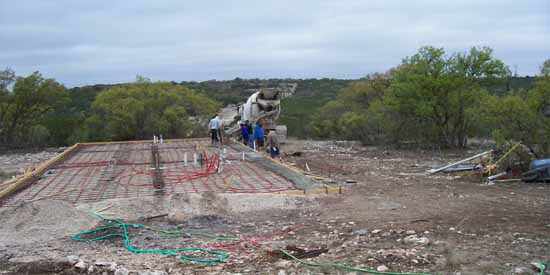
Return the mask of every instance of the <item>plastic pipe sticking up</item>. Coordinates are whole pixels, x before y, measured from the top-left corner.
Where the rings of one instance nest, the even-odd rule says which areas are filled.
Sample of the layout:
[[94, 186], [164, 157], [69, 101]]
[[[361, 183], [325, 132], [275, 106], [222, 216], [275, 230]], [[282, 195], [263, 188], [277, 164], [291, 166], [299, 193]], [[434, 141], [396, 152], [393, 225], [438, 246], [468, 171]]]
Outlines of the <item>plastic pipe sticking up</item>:
[[218, 169], [218, 173], [222, 173], [223, 171], [223, 165], [222, 167], [223, 161], [223, 156], [221, 155], [219, 156]]
[[184, 166], [187, 166], [187, 160], [188, 162], [187, 156], [187, 152], [185, 152], [184, 155]]
[[197, 155], [195, 152], [193, 155], [194, 162], [193, 160], [195, 166], [198, 165], [197, 156]]

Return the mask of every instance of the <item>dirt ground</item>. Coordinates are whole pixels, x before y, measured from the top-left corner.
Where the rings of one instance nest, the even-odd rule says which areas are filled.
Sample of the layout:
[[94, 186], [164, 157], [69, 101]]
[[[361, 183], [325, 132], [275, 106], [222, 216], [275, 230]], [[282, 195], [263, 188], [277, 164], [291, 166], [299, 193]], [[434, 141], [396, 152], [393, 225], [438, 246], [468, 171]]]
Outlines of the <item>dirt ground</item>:
[[[180, 222], [169, 221], [167, 217], [135, 221], [145, 224], [148, 228], [130, 228], [129, 232], [134, 246], [143, 248], [202, 247], [226, 251], [231, 255], [221, 263], [210, 264], [190, 262], [167, 255], [127, 252], [121, 238], [112, 238], [90, 243], [76, 242], [66, 235], [50, 241], [28, 244], [0, 245], [0, 274], [280, 274], [362, 274], [354, 270], [324, 266], [310, 266], [282, 257], [276, 249], [297, 247], [307, 251], [324, 248], [329, 251], [305, 260], [309, 262], [332, 262], [363, 269], [397, 272], [436, 274], [538, 274], [530, 262], [537, 261], [550, 261], [550, 184], [538, 183], [501, 183], [486, 185], [474, 176], [451, 174], [426, 175], [425, 170], [475, 154], [483, 149], [460, 152], [401, 150], [361, 146], [348, 142], [292, 141], [282, 148], [288, 154], [283, 160], [303, 169], [333, 179], [344, 187], [344, 194], [319, 195], [291, 209], [267, 209], [237, 214], [222, 211], [189, 217]], [[177, 230], [188, 233], [170, 237], [160, 235], [160, 230]], [[216, 240], [198, 233], [236, 237], [240, 240]], [[210, 257], [202, 252], [187, 254], [199, 257]], [[112, 210], [114, 216], [124, 219], [123, 215]]]

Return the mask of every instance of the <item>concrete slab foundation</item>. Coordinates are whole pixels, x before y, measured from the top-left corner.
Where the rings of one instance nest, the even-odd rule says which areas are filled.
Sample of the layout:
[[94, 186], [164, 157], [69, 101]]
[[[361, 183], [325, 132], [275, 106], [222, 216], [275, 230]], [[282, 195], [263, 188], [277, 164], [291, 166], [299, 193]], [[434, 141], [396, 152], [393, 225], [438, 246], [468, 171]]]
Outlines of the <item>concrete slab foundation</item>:
[[24, 188], [0, 200], [0, 206], [14, 206], [20, 203], [40, 200], [45, 198], [65, 201], [71, 203], [86, 203], [118, 198], [135, 198], [161, 195], [206, 192], [229, 193], [283, 193], [322, 187], [312, 180], [262, 157], [256, 153], [252, 159], [249, 152], [237, 146], [226, 146], [222, 149], [210, 145], [210, 141], [203, 139], [193, 140], [169, 140], [160, 145], [149, 142], [126, 142], [81, 144], [68, 155], [51, 164], [39, 175], [33, 175]]

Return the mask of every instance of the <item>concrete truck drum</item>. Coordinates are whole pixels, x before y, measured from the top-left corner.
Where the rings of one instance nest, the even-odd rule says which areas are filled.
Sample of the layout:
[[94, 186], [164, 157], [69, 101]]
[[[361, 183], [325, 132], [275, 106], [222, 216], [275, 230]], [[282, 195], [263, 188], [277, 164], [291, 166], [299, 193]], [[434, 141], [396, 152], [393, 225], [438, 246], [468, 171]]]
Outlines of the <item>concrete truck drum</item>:
[[240, 117], [240, 121], [234, 121], [236, 125], [231, 127], [226, 130], [226, 135], [232, 135], [238, 133], [239, 127], [239, 123], [242, 122], [249, 121], [252, 125], [261, 120], [263, 128], [267, 131], [271, 130], [275, 130], [279, 139], [279, 142], [285, 142], [287, 135], [287, 130], [285, 125], [278, 125], [276, 123], [281, 111], [279, 91], [271, 88], [261, 88], [259, 91], [251, 95], [243, 105], [238, 108], [238, 117]]

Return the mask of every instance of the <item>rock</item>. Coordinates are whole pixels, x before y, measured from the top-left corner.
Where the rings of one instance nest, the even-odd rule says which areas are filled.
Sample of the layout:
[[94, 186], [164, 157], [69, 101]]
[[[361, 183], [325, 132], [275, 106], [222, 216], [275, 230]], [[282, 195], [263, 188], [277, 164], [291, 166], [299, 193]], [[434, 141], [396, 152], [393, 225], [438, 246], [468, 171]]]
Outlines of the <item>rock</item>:
[[110, 262], [103, 260], [96, 260], [95, 265], [98, 266], [110, 266], [112, 262]]
[[293, 263], [291, 262], [286, 260], [282, 260], [280, 261], [278, 261], [275, 265], [278, 267], [283, 268], [287, 268]]
[[525, 267], [517, 267], [513, 269], [513, 273], [516, 274], [533, 274], [533, 270], [530, 269]]
[[184, 222], [185, 222], [186, 215], [185, 214], [183, 211], [183, 210], [176, 208], [172, 209], [168, 215], [168, 221], [173, 224], [180, 224]]
[[377, 271], [380, 272], [385, 272], [389, 271], [389, 268], [388, 267], [384, 265], [381, 265], [377, 267]]
[[413, 230], [407, 230], [405, 233], [408, 235], [412, 235], [417, 233]]
[[358, 229], [360, 230], [356, 230], [351, 233], [354, 235], [363, 236], [368, 234], [369, 233], [367, 229]]
[[73, 265], [77, 264], [79, 261], [79, 257], [75, 255], [70, 255], [66, 257], [68, 262]]
[[387, 237], [391, 236], [391, 233], [390, 232], [386, 232], [382, 234], [382, 237]]
[[31, 263], [40, 261], [44, 260], [44, 258], [40, 256], [36, 256], [28, 255], [30, 256], [14, 257], [10, 258], [9, 261], [9, 262], [16, 263]]
[[79, 269], [86, 270], [87, 268], [87, 264], [83, 261], [81, 260], [77, 262], [74, 266]]
[[431, 241], [428, 238], [424, 237], [419, 237], [416, 235], [411, 235], [406, 237], [402, 240], [406, 243], [426, 244], [427, 244]]
[[379, 229], [376, 229], [372, 231], [372, 234], [376, 234], [381, 232], [383, 230]]
[[276, 274], [279, 275], [286, 275], [286, 274], [285, 270], [281, 270]]
[[113, 262], [102, 260], [97, 260], [95, 263], [96, 266], [105, 267], [106, 267], [113, 270], [114, 271], [117, 265], [115, 262]]
[[129, 274], [129, 270], [124, 267], [118, 267], [115, 272], [114, 275], [127, 275]]
[[140, 272], [139, 275], [169, 275], [166, 272], [162, 271], [147, 271], [143, 272]]

